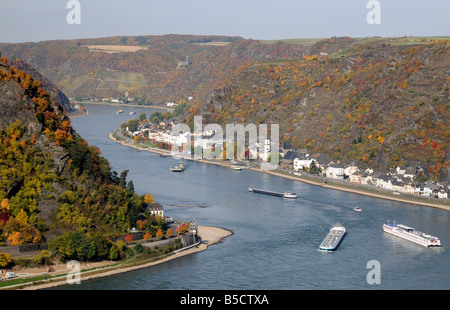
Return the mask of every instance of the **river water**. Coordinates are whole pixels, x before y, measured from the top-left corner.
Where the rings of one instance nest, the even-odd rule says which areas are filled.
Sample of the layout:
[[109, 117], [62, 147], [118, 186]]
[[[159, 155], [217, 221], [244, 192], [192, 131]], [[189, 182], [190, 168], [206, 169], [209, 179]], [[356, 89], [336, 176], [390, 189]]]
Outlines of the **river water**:
[[[175, 159], [158, 157], [159, 155], [122, 146], [109, 140], [107, 135], [128, 119], [137, 117], [143, 112], [149, 114], [158, 110], [144, 107], [121, 107], [125, 113], [116, 114], [117, 106], [86, 105], [90, 116], [72, 118], [72, 124], [78, 133], [91, 144], [96, 145], [118, 173], [129, 169], [128, 179], [133, 181], [137, 194], [151, 193], [156, 201], [163, 205], [165, 214], [182, 221], [188, 221], [195, 218], [198, 224], [222, 227], [231, 230], [234, 234], [204, 251], [148, 268], [113, 276], [85, 281], [78, 285], [70, 285], [54, 288], [91, 290], [98, 289], [152, 290], [304, 290], [363, 290], [450, 289], [450, 212], [433, 208], [397, 202], [328, 189], [254, 171], [235, 171], [228, 168], [196, 162], [185, 162], [187, 169], [182, 173], [170, 173], [169, 167], [178, 163]], [[426, 248], [382, 232], [382, 224], [387, 220], [394, 220], [441, 238], [442, 248]], [[318, 247], [334, 223], [341, 223], [348, 231], [336, 252], [318, 252]], [[294, 191], [300, 196], [293, 200], [249, 193], [248, 185], [281, 192]], [[379, 263], [379, 268], [367, 264], [374, 259]], [[364, 211], [358, 213], [352, 209], [357, 205]], [[369, 278], [379, 280], [375, 283], [367, 280], [369, 272]], [[136, 111], [137, 115], [127, 115], [131, 111]]]

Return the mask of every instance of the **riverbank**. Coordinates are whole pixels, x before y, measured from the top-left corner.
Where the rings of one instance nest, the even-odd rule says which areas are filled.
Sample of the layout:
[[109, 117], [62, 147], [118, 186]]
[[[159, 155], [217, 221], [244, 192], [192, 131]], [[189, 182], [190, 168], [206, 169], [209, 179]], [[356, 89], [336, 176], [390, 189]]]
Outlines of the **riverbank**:
[[[198, 245], [189, 247], [170, 253], [166, 256], [155, 261], [145, 262], [145, 261], [134, 264], [129, 261], [124, 263], [110, 262], [86, 263], [82, 263], [80, 267], [81, 268], [80, 281], [82, 281], [124, 273], [144, 268], [148, 268], [169, 261], [188, 255], [207, 250], [209, 246], [220, 243], [227, 237], [234, 233], [226, 229], [217, 227], [198, 225], [198, 231], [201, 241]], [[63, 285], [67, 285], [67, 273], [72, 271], [68, 269], [66, 264], [61, 264], [53, 267], [55, 271], [50, 273], [46, 271], [46, 268], [35, 268], [16, 273], [22, 278], [27, 278], [40, 276], [44, 278], [45, 274], [54, 278], [47, 280], [41, 280], [37, 282], [31, 282], [17, 285], [14, 287], [4, 287], [1, 289], [14, 289], [35, 290], [49, 288]], [[60, 278], [53, 276], [61, 274]]]
[[[340, 184], [329, 184], [312, 180], [300, 175], [294, 175], [273, 170], [265, 170], [252, 167], [250, 170], [266, 173], [280, 177], [302, 182], [317, 186], [320, 186], [325, 188], [349, 192], [362, 195], [395, 201], [406, 203], [438, 208], [450, 211], [450, 205], [446, 204], [434, 203], [419, 197], [410, 197], [400, 196], [396, 197], [393, 193], [386, 193], [374, 190], [368, 190], [346, 187]], [[162, 155], [171, 155], [170, 151], [159, 149], [141, 147], [134, 144], [134, 142], [129, 142], [122, 140], [117, 140], [111, 132], [108, 136], [111, 140], [117, 143], [140, 150], [148, 151]], [[226, 167], [230, 167], [234, 165], [226, 161], [217, 160], [193, 159], [189, 159], [191, 160], [209, 164], [213, 164]]]
[[425, 201], [421, 201], [421, 197], [414, 197], [410, 199], [403, 197], [394, 197], [393, 198], [394, 194], [390, 195], [386, 193], [379, 192], [366, 190], [361, 190], [352, 188], [348, 188], [335, 184], [331, 184], [321, 183], [303, 178], [300, 176], [295, 176], [284, 174], [274, 171], [264, 171], [264, 172], [281, 177], [287, 178], [288, 179], [300, 181], [313, 185], [336, 190], [344, 191], [367, 196], [378, 198], [386, 199], [405, 203], [421, 205], [431, 207], [438, 208], [450, 211], [450, 205], [436, 204], [431, 202]]
[[112, 106], [131, 107], [151, 108], [160, 109], [161, 109], [169, 111], [173, 111], [174, 109], [166, 106], [158, 105], [139, 105], [135, 104], [119, 103], [114, 103], [106, 102], [108, 103], [103, 102], [85, 101], [77, 101], [79, 102], [74, 102], [82, 105], [85, 104], [105, 105]]
[[89, 114], [88, 110], [79, 110], [81, 111], [72, 112], [68, 113], [69, 118], [73, 118], [78, 117], [88, 116]]

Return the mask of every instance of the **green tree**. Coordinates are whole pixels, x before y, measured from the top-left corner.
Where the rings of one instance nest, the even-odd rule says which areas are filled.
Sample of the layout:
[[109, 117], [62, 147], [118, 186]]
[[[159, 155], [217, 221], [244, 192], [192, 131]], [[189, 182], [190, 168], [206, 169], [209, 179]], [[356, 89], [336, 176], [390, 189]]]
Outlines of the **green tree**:
[[321, 172], [321, 171], [320, 167], [317, 167], [315, 163], [315, 161], [312, 161], [309, 168], [308, 173], [313, 174], [317, 174]]
[[138, 119], [131, 119], [126, 121], [128, 122], [126, 123], [129, 131], [132, 132], [137, 131], [139, 124], [139, 123]]
[[132, 180], [130, 180], [127, 185], [127, 188], [132, 195], [134, 192], [134, 185]]
[[146, 119], [147, 118], [145, 113], [141, 113], [139, 116], [139, 120], [142, 121]]
[[42, 250], [40, 254], [36, 255], [34, 258], [34, 263], [37, 265], [51, 265], [51, 257], [48, 251], [46, 250]]
[[[91, 243], [91, 248], [89, 249], [90, 259], [92, 260], [96, 260], [100, 261], [109, 258], [110, 250], [111, 245], [112, 247], [112, 243], [107, 240], [102, 234], [97, 232], [93, 235]], [[95, 249], [95, 256], [94, 254], [93, 250]]]
[[129, 171], [130, 170], [125, 170], [121, 172], [119, 179], [119, 186], [124, 189], [128, 188], [127, 187], [127, 180], [126, 182], [127, 175]]
[[118, 245], [112, 244], [109, 251], [109, 259], [112, 260], [116, 260], [120, 257], [119, 254], [119, 250], [117, 246]]
[[73, 232], [68, 232], [54, 239], [49, 242], [49, 249], [52, 253], [56, 253], [60, 255], [63, 260], [69, 260], [73, 259], [77, 260], [84, 261], [88, 260], [88, 256], [90, 241], [86, 235], [86, 234], [81, 231], [75, 231]]

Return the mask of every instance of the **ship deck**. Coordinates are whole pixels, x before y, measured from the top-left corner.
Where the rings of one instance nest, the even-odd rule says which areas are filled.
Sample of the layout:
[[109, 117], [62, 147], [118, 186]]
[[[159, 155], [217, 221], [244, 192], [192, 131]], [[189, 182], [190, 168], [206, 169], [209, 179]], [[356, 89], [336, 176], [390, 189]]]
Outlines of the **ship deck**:
[[338, 229], [332, 228], [321, 244], [320, 247], [321, 250], [326, 250], [330, 251], [331, 250], [335, 250], [339, 244], [346, 232], [345, 229]]

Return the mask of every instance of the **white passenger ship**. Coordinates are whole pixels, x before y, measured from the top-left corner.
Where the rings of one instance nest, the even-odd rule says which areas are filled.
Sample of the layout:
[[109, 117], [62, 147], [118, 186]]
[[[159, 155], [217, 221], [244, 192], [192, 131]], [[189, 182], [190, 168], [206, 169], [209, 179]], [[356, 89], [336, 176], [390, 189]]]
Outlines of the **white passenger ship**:
[[437, 237], [426, 234], [419, 231], [411, 227], [401, 224], [396, 224], [394, 220], [394, 223], [387, 223], [383, 224], [383, 231], [410, 241], [421, 245], [427, 247], [441, 247], [441, 242]]

